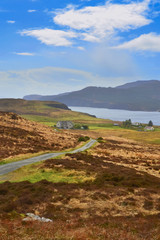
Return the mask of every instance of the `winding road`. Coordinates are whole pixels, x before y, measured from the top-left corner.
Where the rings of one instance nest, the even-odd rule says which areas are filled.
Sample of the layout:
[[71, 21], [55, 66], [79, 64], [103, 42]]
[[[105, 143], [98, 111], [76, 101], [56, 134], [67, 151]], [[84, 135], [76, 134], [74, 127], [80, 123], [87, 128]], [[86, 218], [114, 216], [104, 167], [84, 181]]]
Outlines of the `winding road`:
[[96, 143], [96, 140], [92, 139], [88, 142], [88, 143], [81, 147], [70, 152], [66, 152], [52, 153], [44, 154], [36, 157], [30, 158], [23, 160], [11, 163], [5, 164], [0, 166], [0, 176], [11, 172], [24, 166], [41, 161], [43, 161], [52, 158], [62, 155], [66, 153], [75, 153], [84, 151], [88, 149], [95, 143]]

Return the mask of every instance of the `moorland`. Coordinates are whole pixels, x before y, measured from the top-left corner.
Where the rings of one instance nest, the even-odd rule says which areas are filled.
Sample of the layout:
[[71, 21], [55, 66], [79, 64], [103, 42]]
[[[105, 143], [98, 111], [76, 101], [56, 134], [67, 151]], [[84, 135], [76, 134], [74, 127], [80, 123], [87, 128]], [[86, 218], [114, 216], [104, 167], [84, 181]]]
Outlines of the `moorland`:
[[[28, 154], [31, 155], [49, 151], [56, 151], [76, 148], [80, 144], [78, 140], [80, 136], [87, 136], [98, 140], [93, 147], [86, 151], [79, 153], [67, 153], [57, 158], [47, 160], [23, 167], [5, 176], [0, 176], [0, 233], [1, 239], [8, 240], [32, 239], [79, 240], [91, 239], [136, 240], [160, 240], [160, 225], [159, 221], [160, 213], [160, 140], [160, 132], [157, 126], [153, 132], [145, 132], [134, 129], [123, 128], [120, 126], [114, 126], [112, 121], [100, 119], [74, 112], [64, 109], [60, 109], [59, 116], [54, 107], [55, 116], [51, 116], [28, 114], [21, 113], [21, 116], [14, 113], [7, 113], [1, 112], [0, 117], [1, 141], [5, 143], [0, 145], [1, 161], [15, 161], [15, 158], [22, 159], [27, 158]], [[68, 120], [71, 116], [75, 116], [75, 122], [81, 124], [88, 124], [89, 130], [59, 130], [55, 128], [53, 123], [62, 117]], [[39, 216], [51, 219], [54, 222], [46, 223], [31, 220], [27, 222], [23, 221], [27, 213], [33, 213]]]
[[72, 111], [67, 107], [67, 105], [57, 102], [53, 101], [35, 101], [37, 100], [29, 101], [21, 99], [0, 99], [0, 111], [11, 112], [18, 114], [23, 117], [29, 120], [33, 120], [34, 121], [43, 123], [46, 125], [50, 126], [54, 126], [57, 122], [57, 121], [70, 120], [75, 122], [73, 123], [97, 123], [95, 124], [100, 123], [112, 122], [111, 120], [105, 121], [107, 120], [99, 119], [95, 118], [95, 116], [87, 114], [88, 113], [83, 113]]

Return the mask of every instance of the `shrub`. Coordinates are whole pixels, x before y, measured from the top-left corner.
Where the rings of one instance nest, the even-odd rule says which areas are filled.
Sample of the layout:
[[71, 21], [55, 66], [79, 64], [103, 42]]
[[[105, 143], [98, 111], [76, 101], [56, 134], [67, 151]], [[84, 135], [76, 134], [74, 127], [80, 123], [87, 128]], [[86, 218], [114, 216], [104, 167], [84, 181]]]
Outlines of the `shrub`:
[[125, 121], [122, 123], [122, 126], [126, 128], [130, 128], [132, 125], [131, 119], [129, 119]]
[[8, 213], [14, 211], [16, 208], [16, 206], [14, 202], [10, 200], [11, 201], [6, 202], [4, 206], [3, 204], [3, 212], [4, 212]]
[[88, 141], [90, 138], [91, 137], [85, 136], [85, 141]]
[[82, 125], [82, 127], [84, 130], [88, 130], [90, 128], [86, 125]]
[[152, 210], [153, 208], [153, 201], [151, 200], [145, 200], [144, 203], [143, 208], [144, 206], [144, 209], [148, 210]]
[[103, 139], [104, 138], [101, 137], [97, 138], [97, 141], [100, 143], [104, 142], [103, 141]]
[[74, 127], [74, 129], [81, 129], [81, 125], [79, 124], [75, 124]]
[[80, 138], [79, 136], [78, 142], [80, 142], [84, 141], [85, 142], [89, 140], [90, 138], [87, 136], [81, 136]]

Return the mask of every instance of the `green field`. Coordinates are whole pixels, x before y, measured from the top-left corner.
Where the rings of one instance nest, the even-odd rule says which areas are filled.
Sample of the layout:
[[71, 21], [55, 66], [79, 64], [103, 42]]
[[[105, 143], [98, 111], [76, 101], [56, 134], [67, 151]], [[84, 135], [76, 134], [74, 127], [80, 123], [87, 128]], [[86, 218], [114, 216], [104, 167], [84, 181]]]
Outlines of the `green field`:
[[89, 126], [89, 130], [75, 130], [80, 134], [83, 132], [87, 135], [94, 138], [101, 137], [111, 136], [115, 136], [122, 137], [152, 144], [160, 144], [160, 127], [156, 126], [154, 131], [149, 132], [141, 131], [140, 132], [138, 128], [126, 129], [128, 128], [123, 128], [120, 126], [115, 126], [113, 125], [113, 121], [109, 120], [94, 118], [80, 113], [69, 111], [69, 115], [67, 112], [62, 114], [57, 115], [56, 118], [47, 117], [31, 115], [24, 115], [22, 116], [30, 120], [39, 122], [46, 125], [53, 127], [59, 120], [70, 120], [74, 122], [75, 123], [84, 124]]
[[11, 112], [17, 113], [18, 114], [27, 119], [30, 120], [42, 123], [49, 126], [54, 126], [57, 122], [58, 121], [62, 121], [66, 120], [71, 121], [78, 123], [96, 126], [98, 124], [105, 124], [113, 122], [110, 120], [99, 119], [92, 116], [88, 114], [77, 112], [71, 111], [65, 104], [57, 102], [51, 101], [29, 101], [21, 99], [0, 99], [0, 111]]
[[83, 114], [83, 113], [66, 110], [61, 110], [54, 112], [53, 112], [49, 114], [53, 116], [42, 116], [30, 114], [22, 114], [21, 116], [29, 120], [39, 122], [49, 126], [54, 126], [57, 122], [58, 121], [73, 121], [74, 123], [85, 124], [93, 128], [96, 127], [104, 128], [113, 126], [112, 121], [107, 119], [101, 119], [90, 116], [87, 114]]
[[56, 183], [60, 182], [67, 183], [81, 183], [94, 180], [94, 175], [86, 175], [88, 174], [84, 171], [80, 171], [64, 169], [54, 169], [50, 170], [50, 169], [41, 168], [41, 167], [43, 163], [36, 163], [21, 168], [5, 176], [5, 182], [7, 178], [11, 182], [17, 182], [28, 181], [32, 183], [38, 182], [45, 179], [46, 180], [50, 182]]

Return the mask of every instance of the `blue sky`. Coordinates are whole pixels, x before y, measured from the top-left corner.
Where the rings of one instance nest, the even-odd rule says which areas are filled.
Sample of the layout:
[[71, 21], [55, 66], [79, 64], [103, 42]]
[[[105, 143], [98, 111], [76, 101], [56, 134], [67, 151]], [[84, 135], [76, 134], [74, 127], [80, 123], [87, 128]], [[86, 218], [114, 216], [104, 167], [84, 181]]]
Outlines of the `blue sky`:
[[0, 90], [0, 97], [11, 97], [20, 98], [28, 94], [38, 94], [47, 95], [56, 94], [68, 91], [78, 90], [87, 86], [116, 86], [128, 82], [139, 80], [160, 79], [160, 0], [154, 0], [132, 1], [126, 0], [122, 1], [72, 0], [9, 0], [0, 0], [0, 81], [1, 85]]

